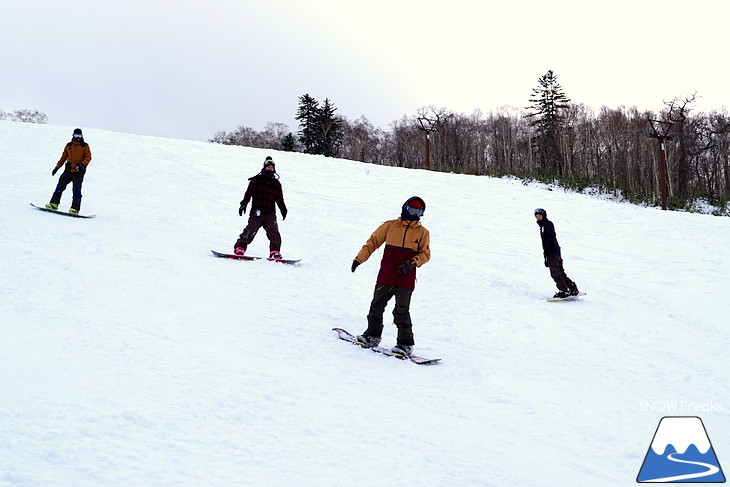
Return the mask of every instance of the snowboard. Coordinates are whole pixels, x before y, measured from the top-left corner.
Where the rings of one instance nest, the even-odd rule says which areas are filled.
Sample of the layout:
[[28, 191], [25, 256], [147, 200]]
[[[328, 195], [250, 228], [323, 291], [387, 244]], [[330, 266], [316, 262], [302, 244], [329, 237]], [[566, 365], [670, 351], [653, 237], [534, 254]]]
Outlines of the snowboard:
[[300, 259], [280, 259], [266, 258], [254, 256], [250, 256], [246, 255], [244, 256], [233, 254], [226, 254], [211, 250], [214, 256], [221, 258], [224, 258], [236, 260], [245, 260], [249, 261], [254, 260], [268, 260], [291, 265], [296, 264], [302, 260]]
[[[440, 362], [441, 359], [430, 359], [413, 355], [408, 357], [392, 353], [390, 349], [381, 346], [377, 346], [364, 350], [370, 350], [374, 352], [404, 360], [408, 359], [412, 362], [419, 365], [434, 365]], [[334, 328], [331, 330], [337, 333], [339, 339], [349, 342], [362, 348], [357, 342], [356, 337], [342, 328]]]
[[75, 214], [58, 210], [54, 210], [39, 206], [37, 206], [32, 203], [30, 203], [31, 206], [39, 210], [71, 217], [78, 218], [93, 218], [97, 215], [87, 215]]
[[547, 299], [548, 302], [571, 301], [572, 301], [578, 300], [579, 297], [584, 296], [587, 294], [583, 292], [580, 292], [579, 294], [562, 298], [558, 298], [554, 297], [550, 298]]

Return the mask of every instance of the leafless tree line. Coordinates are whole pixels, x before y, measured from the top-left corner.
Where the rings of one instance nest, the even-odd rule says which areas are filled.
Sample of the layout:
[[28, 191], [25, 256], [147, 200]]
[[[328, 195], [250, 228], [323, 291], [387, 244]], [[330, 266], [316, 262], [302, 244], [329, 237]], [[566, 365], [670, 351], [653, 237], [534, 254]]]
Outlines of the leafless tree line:
[[47, 124], [48, 119], [47, 115], [36, 110], [30, 109], [23, 109], [12, 112], [6, 112], [0, 108], [0, 120], [8, 120], [10, 121], [43, 124]]
[[238, 145], [257, 148], [292, 151], [299, 151], [304, 148], [297, 140], [291, 132], [286, 124], [273, 122], [268, 122], [262, 132], [257, 131], [252, 128], [244, 126], [239, 126], [236, 130], [229, 132], [222, 131], [215, 134], [208, 142], [230, 145]]
[[657, 140], [647, 136], [650, 118], [670, 121], [675, 138], [665, 144], [670, 208], [684, 208], [700, 198], [723, 208], [730, 198], [730, 115], [724, 110], [691, 115], [692, 98], [672, 100], [660, 114], [628, 107], [592, 109], [582, 104], [572, 104], [563, 111], [563, 122], [558, 139], [559, 147], [550, 161], [541, 160], [535, 141], [536, 135], [524, 111], [508, 106], [486, 115], [477, 111], [469, 116], [424, 106], [415, 116], [406, 116], [392, 123], [388, 132], [375, 128], [365, 117], [352, 121], [343, 118], [344, 138], [338, 157], [370, 163], [423, 169], [425, 163], [426, 135], [418, 121], [419, 117], [437, 115], [441, 122], [437, 131], [430, 133], [430, 166], [432, 170], [480, 175], [508, 176], [553, 183], [576, 190], [592, 187], [618, 195], [630, 201], [656, 204], [660, 195]]

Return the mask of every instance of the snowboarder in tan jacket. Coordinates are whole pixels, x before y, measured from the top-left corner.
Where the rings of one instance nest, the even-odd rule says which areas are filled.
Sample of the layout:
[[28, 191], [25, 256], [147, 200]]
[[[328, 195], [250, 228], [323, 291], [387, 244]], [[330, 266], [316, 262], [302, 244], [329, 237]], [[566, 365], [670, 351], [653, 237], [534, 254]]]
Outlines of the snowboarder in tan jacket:
[[410, 356], [413, 350], [414, 342], [410, 312], [410, 303], [416, 280], [416, 269], [430, 260], [430, 233], [420, 222], [426, 207], [425, 202], [419, 197], [415, 196], [408, 199], [402, 206], [401, 217], [387, 221], [377, 228], [354, 259], [351, 268], [352, 272], [369, 258], [382, 244], [386, 245], [381, 262], [373, 297], [367, 318], [368, 326], [362, 335], [357, 336], [358, 343], [365, 348], [375, 347], [380, 343], [384, 327], [383, 318], [385, 307], [391, 298], [395, 296], [394, 321], [398, 331], [396, 346], [391, 349], [392, 353], [401, 356]]
[[73, 214], [78, 214], [80, 210], [81, 200], [82, 196], [81, 191], [86, 168], [91, 160], [91, 153], [89, 145], [84, 140], [81, 129], [77, 128], [73, 131], [72, 140], [66, 144], [61, 157], [52, 171], [52, 175], [55, 175], [60, 168], [65, 164], [65, 168], [59, 179], [56, 187], [50, 201], [45, 207], [52, 210], [57, 210], [63, 193], [69, 183], [72, 183], [73, 191], [72, 203], [69, 212]]

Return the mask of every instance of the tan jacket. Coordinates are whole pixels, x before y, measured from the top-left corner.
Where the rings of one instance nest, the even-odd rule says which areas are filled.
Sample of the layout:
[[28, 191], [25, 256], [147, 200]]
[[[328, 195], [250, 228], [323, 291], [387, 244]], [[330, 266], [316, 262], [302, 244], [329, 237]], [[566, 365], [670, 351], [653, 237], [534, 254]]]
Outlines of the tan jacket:
[[77, 172], [76, 169], [77, 164], [83, 164], [87, 167], [92, 157], [91, 155], [90, 146], [86, 143], [82, 144], [76, 141], [71, 141], [65, 147], [63, 153], [56, 165], [56, 168], [60, 168], [64, 163], [68, 162], [67, 168], [72, 172]]
[[358, 262], [363, 263], [384, 243], [386, 244], [376, 284], [392, 285], [414, 289], [416, 277], [416, 269], [404, 275], [397, 272], [398, 267], [406, 260], [413, 260], [418, 268], [430, 260], [430, 232], [418, 221], [403, 220], [399, 218], [394, 220], [386, 221], [375, 230], [355, 258]]

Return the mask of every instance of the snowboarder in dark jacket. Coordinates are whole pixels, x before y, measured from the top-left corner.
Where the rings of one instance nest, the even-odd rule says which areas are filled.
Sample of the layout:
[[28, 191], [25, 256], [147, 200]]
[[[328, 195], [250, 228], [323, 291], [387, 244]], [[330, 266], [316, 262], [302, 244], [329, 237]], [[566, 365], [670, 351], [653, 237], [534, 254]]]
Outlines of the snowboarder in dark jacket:
[[415, 287], [416, 277], [416, 269], [430, 260], [430, 233], [419, 221], [425, 210], [425, 202], [419, 197], [410, 197], [403, 205], [400, 218], [387, 221], [376, 229], [352, 262], [351, 271], [354, 272], [359, 265], [367, 260], [381, 245], [386, 244], [377, 279], [374, 293], [367, 318], [368, 326], [365, 332], [357, 337], [358, 343], [365, 348], [372, 348], [380, 343], [383, 330], [383, 314], [389, 300], [394, 296], [396, 301], [393, 312], [394, 322], [398, 330], [397, 343], [392, 352], [397, 355], [410, 356], [413, 350], [414, 340], [409, 309], [411, 296]]
[[554, 297], [561, 298], [578, 295], [579, 291], [577, 285], [567, 276], [563, 267], [563, 261], [561, 255], [561, 250], [558, 243], [554, 225], [547, 217], [546, 210], [539, 208], [533, 211], [539, 227], [543, 250], [545, 267], [549, 267], [551, 276], [555, 282], [559, 291], [555, 293]]
[[264, 162], [261, 172], [249, 179], [249, 184], [239, 208], [239, 216], [246, 212], [248, 203], [251, 202], [251, 209], [248, 223], [234, 245], [234, 253], [238, 255], [244, 255], [247, 247], [251, 243], [259, 229], [263, 227], [270, 242], [270, 253], [269, 258], [276, 259], [281, 259], [281, 236], [278, 229], [275, 210], [275, 205], [279, 207], [283, 221], [286, 217], [288, 211], [284, 201], [282, 187], [278, 179], [273, 159], [268, 155]]
[[80, 209], [82, 195], [81, 191], [86, 168], [91, 160], [91, 153], [89, 145], [85, 142], [80, 128], [76, 128], [73, 133], [71, 141], [67, 143], [61, 157], [52, 171], [54, 176], [65, 163], [65, 168], [59, 179], [53, 194], [46, 208], [53, 210], [57, 210], [64, 190], [72, 182], [73, 194], [71, 206], [69, 213], [78, 214]]

